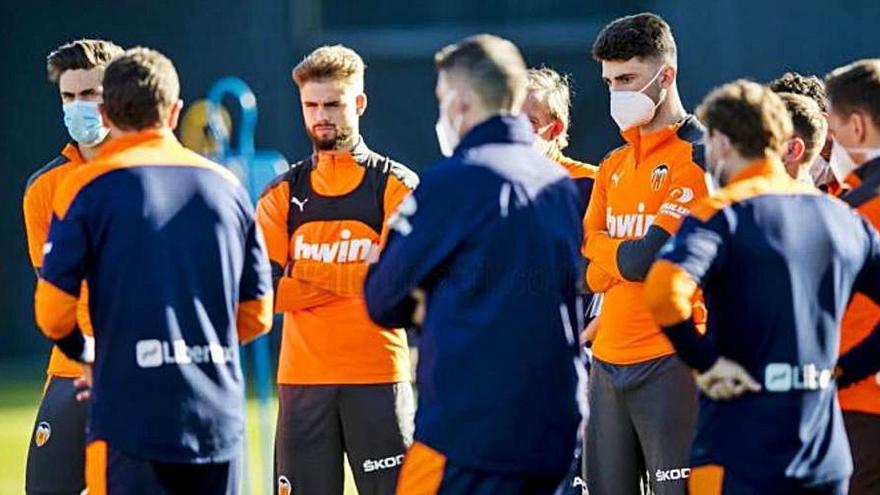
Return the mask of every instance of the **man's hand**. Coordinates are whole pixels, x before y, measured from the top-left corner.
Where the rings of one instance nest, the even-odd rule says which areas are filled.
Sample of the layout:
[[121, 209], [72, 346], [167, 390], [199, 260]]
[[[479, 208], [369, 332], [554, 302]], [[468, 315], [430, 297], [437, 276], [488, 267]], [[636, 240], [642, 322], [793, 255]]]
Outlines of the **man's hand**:
[[422, 289], [416, 288], [411, 293], [411, 295], [416, 302], [416, 306], [413, 315], [412, 320], [416, 325], [421, 326], [424, 320], [426, 311], [426, 294]]
[[745, 369], [736, 362], [720, 357], [710, 369], [696, 377], [696, 383], [706, 396], [714, 400], [728, 400], [736, 398], [747, 392], [757, 392], [761, 390], [761, 385], [753, 379]]
[[592, 319], [581, 334], [580, 337], [580, 345], [586, 345], [589, 343], [594, 341], [598, 330], [598, 317]]
[[92, 364], [82, 364], [83, 375], [74, 381], [74, 386], [77, 390], [76, 399], [81, 402], [90, 399], [91, 395], [92, 377]]

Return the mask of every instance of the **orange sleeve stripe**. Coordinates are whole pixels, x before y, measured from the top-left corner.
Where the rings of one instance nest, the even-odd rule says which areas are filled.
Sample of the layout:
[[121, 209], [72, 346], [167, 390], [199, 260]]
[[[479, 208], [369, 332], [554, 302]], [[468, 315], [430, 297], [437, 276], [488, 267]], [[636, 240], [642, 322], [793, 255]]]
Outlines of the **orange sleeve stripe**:
[[289, 240], [288, 231], [288, 217], [290, 205], [289, 183], [284, 179], [264, 193], [257, 203], [256, 216], [257, 221], [263, 233], [267, 248], [269, 259], [284, 267], [288, 261]]
[[435, 450], [420, 442], [415, 442], [407, 453], [399, 475], [397, 491], [397, 495], [433, 495], [438, 493], [443, 480], [446, 463], [446, 457]]
[[98, 158], [85, 167], [80, 167], [73, 171], [57, 190], [53, 202], [53, 211], [60, 219], [65, 216], [70, 206], [80, 191], [93, 181], [110, 172], [135, 166], [188, 166], [209, 169], [231, 182], [238, 184], [241, 182], [229, 170], [183, 147], [169, 131], [148, 130], [115, 139], [104, 145]]
[[96, 179], [108, 173], [118, 169], [123, 168], [123, 166], [97, 162], [91, 162], [88, 167], [82, 167], [71, 173], [58, 189], [55, 194], [52, 208], [54, 213], [59, 219], [63, 219], [66, 215], [71, 205], [81, 190]]
[[79, 297], [77, 303], [77, 323], [80, 330], [86, 335], [93, 336], [94, 334], [89, 307], [89, 291], [85, 280], [81, 285]]
[[652, 267], [645, 282], [644, 291], [647, 306], [657, 323], [661, 326], [670, 326], [681, 322], [691, 317], [693, 309], [693, 298], [698, 289], [697, 284], [687, 272], [677, 265], [667, 260], [659, 260]]
[[89, 495], [107, 495], [107, 467], [108, 447], [106, 441], [98, 440], [89, 443], [86, 447], [85, 480]]
[[289, 277], [282, 277], [279, 281], [276, 291], [275, 302], [275, 311], [281, 313], [298, 311], [312, 307], [321, 305], [336, 301], [340, 298], [338, 295], [301, 280]]
[[718, 212], [734, 204], [762, 195], [772, 195], [799, 194], [818, 195], [823, 193], [811, 185], [801, 183], [793, 180], [783, 173], [778, 173], [773, 175], [762, 177], [758, 180], [745, 181], [732, 184], [717, 192], [713, 196], [703, 199], [692, 208], [692, 215], [705, 223]]
[[689, 493], [692, 495], [721, 495], [724, 482], [724, 468], [719, 465], [704, 465], [692, 469], [689, 481]]
[[66, 292], [47, 281], [39, 278], [35, 296], [35, 313], [37, 325], [46, 336], [54, 340], [67, 336], [75, 327], [77, 323], [77, 297]]
[[237, 314], [237, 327], [239, 340], [241, 344], [245, 344], [270, 331], [272, 326], [273, 318], [273, 296], [270, 294], [255, 300], [243, 301], [239, 303]]

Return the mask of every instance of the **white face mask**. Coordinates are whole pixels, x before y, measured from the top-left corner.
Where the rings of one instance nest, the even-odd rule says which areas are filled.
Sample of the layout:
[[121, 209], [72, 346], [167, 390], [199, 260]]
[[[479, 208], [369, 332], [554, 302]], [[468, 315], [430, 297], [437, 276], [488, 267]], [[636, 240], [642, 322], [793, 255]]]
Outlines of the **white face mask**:
[[459, 133], [463, 117], [460, 115], [456, 117], [455, 122], [450, 121], [447, 111], [449, 105], [457, 94], [455, 90], [450, 90], [444, 97], [440, 104], [438, 120], [435, 125], [435, 129], [439, 146], [443, 157], [451, 157], [459, 143], [460, 137]]
[[638, 91], [610, 91], [610, 112], [613, 119], [620, 129], [623, 131], [646, 124], [653, 119], [657, 107], [663, 100], [662, 96], [656, 104], [650, 97], [644, 94], [644, 91], [657, 80], [665, 67], [661, 67], [655, 75], [643, 88]]
[[545, 156], [550, 156], [554, 143], [551, 141], [546, 140], [541, 137], [553, 124], [552, 122], [542, 128], [535, 130], [535, 138], [533, 142], [533, 148], [539, 153]]
[[817, 155], [809, 169], [809, 175], [814, 185], [819, 186], [827, 184], [828, 180], [828, 175], [830, 172], [829, 162], [820, 155]]
[[852, 154], [857, 154], [864, 155], [865, 162], [870, 161], [880, 156], [880, 148], [863, 148], [855, 147], [847, 148], [834, 138], [828, 164], [835, 178], [839, 183], [843, 183], [850, 173], [858, 166], [852, 158]]

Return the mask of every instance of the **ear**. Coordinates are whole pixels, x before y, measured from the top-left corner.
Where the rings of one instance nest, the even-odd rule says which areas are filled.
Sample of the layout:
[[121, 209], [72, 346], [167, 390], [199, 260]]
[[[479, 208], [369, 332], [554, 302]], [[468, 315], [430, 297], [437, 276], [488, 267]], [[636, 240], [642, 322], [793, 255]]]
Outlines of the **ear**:
[[782, 160], [788, 163], [799, 163], [802, 159], [806, 150], [805, 143], [802, 138], [796, 136], [788, 140], [783, 151]]
[[867, 137], [866, 135], [868, 131], [867, 126], [868, 126], [867, 117], [861, 112], [857, 111], [850, 115], [849, 120], [853, 125], [853, 131], [858, 143], [861, 145]]
[[367, 95], [362, 92], [356, 96], [355, 100], [356, 110], [359, 117], [364, 115], [367, 105]]
[[172, 130], [172, 131], [176, 129], [178, 125], [181, 112], [184, 104], [183, 100], [179, 100], [171, 106], [167, 123], [168, 128]]
[[660, 77], [661, 81], [661, 85], [665, 88], [669, 88], [674, 82], [677, 75], [677, 68], [668, 64], [663, 70]]
[[563, 133], [564, 129], [564, 125], [561, 119], [557, 118], [552, 123], [549, 129], [550, 133], [550, 138], [555, 139]]
[[103, 103], [99, 103], [98, 107], [102, 122], [102, 124], [104, 127], [109, 129], [113, 127], [113, 123], [112, 122], [107, 115], [107, 112]]

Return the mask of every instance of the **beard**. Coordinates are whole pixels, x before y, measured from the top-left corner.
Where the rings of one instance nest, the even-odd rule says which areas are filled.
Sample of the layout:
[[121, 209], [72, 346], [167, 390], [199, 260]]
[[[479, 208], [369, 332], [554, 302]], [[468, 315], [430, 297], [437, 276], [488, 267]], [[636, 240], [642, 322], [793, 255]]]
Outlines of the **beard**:
[[[309, 130], [309, 136], [315, 148], [320, 151], [330, 151], [347, 149], [353, 146], [355, 137], [350, 128], [340, 128], [334, 125], [334, 132], [321, 136], [318, 135], [313, 128]], [[324, 123], [319, 124], [325, 126], [330, 124]]]

